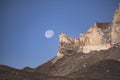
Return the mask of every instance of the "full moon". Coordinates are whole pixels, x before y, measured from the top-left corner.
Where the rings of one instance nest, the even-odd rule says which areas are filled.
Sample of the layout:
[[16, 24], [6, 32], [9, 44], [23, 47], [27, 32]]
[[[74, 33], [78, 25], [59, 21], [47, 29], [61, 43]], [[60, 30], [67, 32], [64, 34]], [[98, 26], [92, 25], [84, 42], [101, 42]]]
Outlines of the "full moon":
[[45, 37], [48, 38], [52, 38], [54, 35], [54, 31], [52, 30], [47, 30], [45, 33]]

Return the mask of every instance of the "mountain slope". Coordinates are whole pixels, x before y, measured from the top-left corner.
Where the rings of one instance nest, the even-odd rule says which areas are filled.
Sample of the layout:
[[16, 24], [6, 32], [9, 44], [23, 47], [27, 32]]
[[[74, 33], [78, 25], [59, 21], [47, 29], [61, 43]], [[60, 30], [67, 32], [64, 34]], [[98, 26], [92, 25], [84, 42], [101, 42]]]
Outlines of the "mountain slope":
[[117, 44], [113, 47], [107, 50], [97, 51], [92, 52], [88, 54], [81, 53], [77, 52], [79, 53], [75, 53], [74, 51], [70, 51], [73, 53], [69, 53], [69, 51], [66, 51], [66, 54], [69, 54], [65, 56], [57, 61], [56, 63], [52, 64], [52, 60], [36, 68], [35, 71], [43, 73], [50, 74], [57, 76], [64, 76], [70, 73], [81, 70], [87, 67], [88, 66], [90, 66], [97, 62], [101, 61], [102, 60], [110, 59], [117, 60], [119, 61], [120, 59], [120, 43]]
[[99, 62], [98, 62], [94, 64], [86, 69], [80, 72], [80, 71], [72, 73], [68, 75], [67, 76], [72, 79], [75, 80], [120, 80], [120, 72], [119, 74], [120, 70], [120, 62], [115, 60], [104, 60]]

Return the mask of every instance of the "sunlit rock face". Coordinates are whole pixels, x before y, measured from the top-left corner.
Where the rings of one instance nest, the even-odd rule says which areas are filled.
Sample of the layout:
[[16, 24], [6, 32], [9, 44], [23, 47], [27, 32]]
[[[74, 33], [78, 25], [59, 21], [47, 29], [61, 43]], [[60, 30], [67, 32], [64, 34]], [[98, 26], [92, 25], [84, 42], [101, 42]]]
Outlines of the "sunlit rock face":
[[76, 50], [78, 52], [88, 53], [92, 51], [97, 51], [110, 49], [108, 48], [112, 47], [112, 45], [119, 42], [120, 40], [120, 4], [119, 7], [115, 12], [114, 18], [112, 22], [108, 22], [100, 23], [102, 22], [97, 22], [85, 33], [87, 34], [80, 34], [79, 38], [76, 38], [74, 39], [70, 37], [65, 34], [62, 33], [59, 37], [60, 45], [60, 47], [59, 54], [63, 54], [64, 52], [64, 50]]
[[115, 11], [114, 16], [114, 18], [112, 24], [113, 22], [112, 35], [112, 43], [118, 43], [120, 40], [120, 5], [119, 3], [119, 8]]
[[[101, 50], [105, 50], [111, 47], [111, 33], [112, 23], [95, 23], [92, 28], [90, 28], [84, 36], [85, 37], [82, 37], [83, 38], [82, 41], [82, 46], [80, 43], [80, 48], [78, 49], [82, 49], [82, 52], [85, 53], [89, 53], [90, 51], [94, 51], [94, 50], [98, 51]], [[81, 38], [80, 36], [80, 41], [81, 39]]]
[[78, 38], [73, 39], [64, 34], [61, 34], [59, 38], [60, 40], [60, 48], [64, 48], [66, 51], [66, 49], [70, 50], [68, 49], [73, 50], [77, 50], [78, 52], [89, 53], [90, 51], [97, 50], [97, 51], [101, 50], [105, 50], [111, 47], [111, 33], [112, 23], [95, 23], [93, 27], [88, 30], [86, 34], [80, 34], [80, 37]]

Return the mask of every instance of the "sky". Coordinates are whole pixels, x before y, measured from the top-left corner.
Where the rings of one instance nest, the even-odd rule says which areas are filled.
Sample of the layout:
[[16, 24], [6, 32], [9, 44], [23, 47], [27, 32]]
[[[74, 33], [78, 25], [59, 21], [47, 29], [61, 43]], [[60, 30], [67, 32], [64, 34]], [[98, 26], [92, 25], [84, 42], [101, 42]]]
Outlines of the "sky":
[[[95, 22], [112, 22], [113, 16], [115, 11], [118, 7], [118, 3], [120, 3], [120, 0], [0, 0], [0, 64], [1, 64], [9, 66], [20, 69], [27, 66], [34, 68], [42, 64], [56, 56], [57, 53], [59, 49], [59, 36], [62, 32], [73, 38], [78, 37], [80, 33], [84, 33], [91, 27], [92, 27]], [[50, 36], [53, 36], [49, 38], [45, 37], [45, 32], [48, 30], [53, 30], [55, 34]]]

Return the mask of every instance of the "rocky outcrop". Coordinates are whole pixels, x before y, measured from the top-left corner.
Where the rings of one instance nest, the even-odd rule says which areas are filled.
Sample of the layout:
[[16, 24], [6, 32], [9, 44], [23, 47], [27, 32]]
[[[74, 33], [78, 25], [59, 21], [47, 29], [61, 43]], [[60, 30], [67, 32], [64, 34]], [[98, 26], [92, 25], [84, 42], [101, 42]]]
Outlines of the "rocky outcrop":
[[102, 23], [96, 22], [93, 27], [88, 30], [86, 34], [80, 34], [79, 38], [77, 38], [73, 39], [69, 37], [65, 34], [62, 33], [59, 37], [60, 43], [60, 52], [62, 49], [69, 50], [77, 50], [77, 52], [90, 53], [88, 52], [93, 51], [97, 50], [95, 51], [105, 50], [111, 47], [112, 45], [112, 36], [111, 38], [112, 30], [112, 23]]
[[116, 43], [120, 41], [120, 5], [119, 3], [119, 7], [115, 12], [113, 22], [112, 20], [113, 25], [112, 28], [113, 26], [112, 31], [112, 43]]
[[86, 34], [84, 34], [84, 38], [82, 34], [82, 38], [80, 35], [80, 45], [78, 46], [80, 46], [78, 50], [78, 51], [82, 51], [84, 53], [90, 53], [88, 52], [93, 51], [97, 50], [95, 51], [105, 50], [111, 47], [111, 33], [112, 23], [97, 23], [99, 22], [95, 23], [93, 27], [88, 30]]
[[108, 22], [100, 23], [102, 22], [97, 22], [85, 33], [87, 34], [80, 34], [79, 38], [76, 38], [74, 39], [70, 37], [63, 33], [59, 36], [60, 46], [59, 54], [64, 54], [63, 50], [65, 49], [66, 50], [76, 50], [78, 52], [88, 53], [92, 51], [95, 51], [106, 50], [113, 46], [113, 44], [115, 44], [119, 42], [120, 40], [120, 4], [119, 7], [115, 12], [114, 18], [112, 22]]

